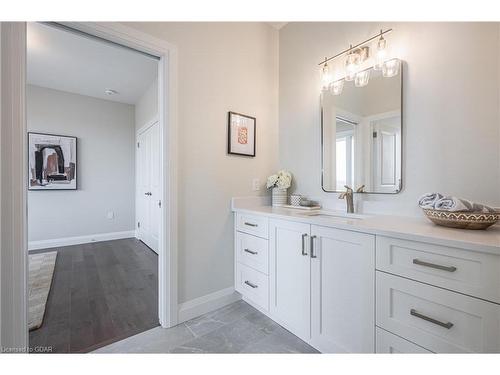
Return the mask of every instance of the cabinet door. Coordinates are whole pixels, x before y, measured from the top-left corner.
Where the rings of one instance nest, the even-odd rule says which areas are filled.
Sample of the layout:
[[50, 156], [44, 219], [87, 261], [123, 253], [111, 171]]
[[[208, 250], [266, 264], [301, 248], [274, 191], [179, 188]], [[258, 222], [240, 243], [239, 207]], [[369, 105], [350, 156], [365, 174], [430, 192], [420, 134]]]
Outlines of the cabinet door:
[[310, 274], [309, 241], [310, 225], [291, 221], [271, 220], [270, 225], [270, 268], [271, 302], [270, 310], [273, 318], [279, 323], [296, 335], [306, 340], [310, 339]]
[[312, 344], [322, 352], [333, 353], [340, 352], [363, 353], [373, 353], [375, 341], [375, 239], [372, 235], [312, 225], [311, 229], [312, 241], [311, 247], [312, 297], [311, 305], [312, 319]]

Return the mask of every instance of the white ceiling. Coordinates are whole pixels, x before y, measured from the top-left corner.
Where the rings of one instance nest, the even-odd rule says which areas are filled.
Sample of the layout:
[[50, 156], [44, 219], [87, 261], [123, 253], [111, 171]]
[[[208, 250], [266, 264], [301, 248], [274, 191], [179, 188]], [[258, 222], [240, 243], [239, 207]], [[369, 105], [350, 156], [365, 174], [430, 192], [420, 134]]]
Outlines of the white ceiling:
[[[30, 84], [103, 99], [130, 104], [135, 104], [157, 76], [157, 60], [134, 51], [39, 23], [28, 23], [27, 68], [27, 80]], [[104, 93], [106, 89], [116, 90], [118, 94], [109, 96]]]

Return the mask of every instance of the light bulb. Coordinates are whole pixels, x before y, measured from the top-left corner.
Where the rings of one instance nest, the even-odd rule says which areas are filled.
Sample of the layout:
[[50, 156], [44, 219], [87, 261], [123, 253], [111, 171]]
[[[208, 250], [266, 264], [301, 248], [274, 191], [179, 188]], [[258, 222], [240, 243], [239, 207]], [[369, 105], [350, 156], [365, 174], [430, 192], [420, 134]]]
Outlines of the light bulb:
[[360, 56], [356, 53], [352, 53], [352, 49], [347, 56], [347, 58], [345, 64], [346, 73], [345, 78], [346, 81], [352, 81], [355, 77], [356, 73], [358, 72]]
[[363, 87], [367, 85], [369, 81], [370, 75], [370, 69], [366, 69], [366, 70], [361, 71], [356, 74], [354, 81], [356, 87]]
[[382, 75], [385, 77], [393, 77], [397, 75], [398, 75], [399, 71], [400, 64], [400, 60], [396, 58], [384, 62], [382, 69]]
[[344, 79], [340, 79], [332, 83], [330, 87], [330, 90], [333, 95], [340, 95], [342, 92], [344, 84]]
[[385, 61], [387, 58], [387, 43], [385, 39], [383, 38], [382, 33], [382, 29], [381, 32], [380, 38], [377, 44], [377, 47], [375, 55], [375, 60], [374, 69], [377, 70], [381, 70]]
[[327, 90], [331, 82], [332, 78], [331, 74], [329, 70], [328, 64], [325, 62], [324, 66], [323, 66], [321, 75], [322, 85], [323, 90]]

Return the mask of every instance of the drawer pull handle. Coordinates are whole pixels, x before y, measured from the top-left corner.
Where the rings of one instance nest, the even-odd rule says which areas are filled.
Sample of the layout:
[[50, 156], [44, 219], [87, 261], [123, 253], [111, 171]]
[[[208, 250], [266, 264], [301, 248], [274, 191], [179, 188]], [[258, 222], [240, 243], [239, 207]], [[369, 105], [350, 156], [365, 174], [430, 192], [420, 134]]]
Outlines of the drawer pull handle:
[[456, 267], [452, 266], [445, 266], [437, 264], [427, 262], [419, 260], [420, 259], [413, 259], [413, 264], [415, 264], [431, 268], [433, 268], [446, 271], [449, 272], [454, 272], [458, 269]]
[[314, 253], [314, 240], [317, 236], [314, 235], [310, 237], [310, 257], [313, 258], [317, 258], [317, 257]]
[[411, 309], [410, 312], [411, 315], [419, 318], [434, 324], [438, 325], [447, 329], [448, 329], [452, 328], [454, 324], [450, 322], [445, 323], [435, 319], [422, 314], [418, 312], [414, 309]]
[[250, 249], [245, 248], [244, 251], [253, 255], [257, 255], [258, 253], [258, 252], [250, 250]]
[[244, 222], [245, 225], [253, 227], [258, 227], [258, 225], [253, 223], [248, 222]]
[[258, 288], [258, 285], [256, 285], [252, 283], [249, 281], [245, 281], [244, 283], [252, 288]]
[[308, 254], [305, 249], [305, 240], [308, 235], [309, 234], [302, 234], [302, 246], [301, 253], [303, 256], [307, 256]]

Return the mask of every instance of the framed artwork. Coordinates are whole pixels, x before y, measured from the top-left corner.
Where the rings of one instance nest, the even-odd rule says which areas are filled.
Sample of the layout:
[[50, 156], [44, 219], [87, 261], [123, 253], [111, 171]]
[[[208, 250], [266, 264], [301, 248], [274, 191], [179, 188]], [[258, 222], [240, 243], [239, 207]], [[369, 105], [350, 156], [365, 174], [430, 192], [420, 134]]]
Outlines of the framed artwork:
[[28, 190], [77, 190], [77, 137], [37, 133], [30, 133], [28, 135], [28, 154], [29, 167]]
[[231, 154], [255, 157], [256, 151], [256, 118], [249, 116], [233, 112], [228, 112], [228, 153]]

